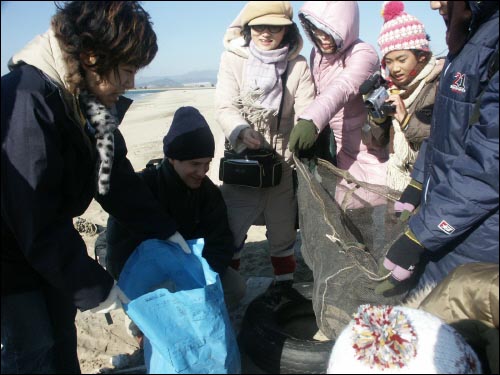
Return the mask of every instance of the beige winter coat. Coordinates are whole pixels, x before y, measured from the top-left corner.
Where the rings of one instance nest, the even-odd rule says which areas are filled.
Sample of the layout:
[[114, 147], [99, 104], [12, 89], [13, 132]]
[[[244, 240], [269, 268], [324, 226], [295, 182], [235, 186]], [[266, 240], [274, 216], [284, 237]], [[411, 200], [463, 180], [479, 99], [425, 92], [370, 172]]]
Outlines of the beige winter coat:
[[459, 266], [446, 277], [421, 303], [419, 308], [432, 313], [451, 325], [461, 333], [475, 350], [485, 356], [491, 373], [499, 374], [499, 265], [495, 263], [479, 263], [469, 263]]
[[314, 84], [305, 58], [299, 54], [302, 47], [302, 41], [289, 52], [286, 87], [284, 91], [283, 106], [281, 121], [279, 131], [276, 131], [277, 123], [277, 118], [273, 116], [262, 120], [258, 123], [250, 123], [242, 112], [242, 106], [237, 104], [235, 100], [240, 97], [245, 77], [243, 75], [245, 65], [249, 54], [248, 47], [243, 47], [243, 37], [239, 36], [239, 28], [229, 28], [224, 39], [224, 44], [226, 51], [222, 54], [218, 76], [215, 99], [216, 111], [216, 120], [227, 138], [236, 149], [241, 141], [237, 137], [243, 128], [250, 127], [259, 131], [270, 145], [274, 147], [276, 141], [276, 151], [287, 160], [291, 158], [291, 154], [288, 150], [288, 142], [290, 133], [300, 114], [314, 100]]

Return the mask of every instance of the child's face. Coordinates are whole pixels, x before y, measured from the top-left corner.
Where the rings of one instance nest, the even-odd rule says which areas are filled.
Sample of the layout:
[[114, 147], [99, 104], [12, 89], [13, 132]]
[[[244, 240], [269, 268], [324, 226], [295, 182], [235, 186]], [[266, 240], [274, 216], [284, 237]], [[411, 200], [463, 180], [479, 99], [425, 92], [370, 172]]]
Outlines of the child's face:
[[393, 82], [398, 86], [403, 86], [411, 82], [416, 75], [420, 72], [421, 68], [415, 55], [409, 50], [397, 50], [387, 53], [384, 57], [384, 61]]

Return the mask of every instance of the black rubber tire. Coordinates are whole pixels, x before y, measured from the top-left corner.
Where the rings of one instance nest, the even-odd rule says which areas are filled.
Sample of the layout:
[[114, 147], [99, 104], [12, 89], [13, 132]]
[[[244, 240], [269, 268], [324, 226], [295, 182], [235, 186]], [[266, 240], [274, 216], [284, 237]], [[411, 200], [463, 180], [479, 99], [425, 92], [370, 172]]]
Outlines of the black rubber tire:
[[[334, 341], [317, 341], [311, 338], [318, 331], [311, 300], [313, 283], [295, 283], [291, 291], [281, 298], [265, 293], [254, 300], [248, 307], [243, 320], [238, 340], [240, 347], [257, 366], [269, 373], [305, 374], [310, 373], [326, 373], [328, 360]], [[307, 331], [299, 334], [290, 332], [286, 325], [297, 319], [306, 319]]]

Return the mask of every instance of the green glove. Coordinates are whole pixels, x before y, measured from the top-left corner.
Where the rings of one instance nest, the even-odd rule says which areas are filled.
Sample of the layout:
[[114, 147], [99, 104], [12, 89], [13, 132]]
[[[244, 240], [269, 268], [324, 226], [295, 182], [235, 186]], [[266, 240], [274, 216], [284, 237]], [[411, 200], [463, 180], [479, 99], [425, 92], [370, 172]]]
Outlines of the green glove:
[[389, 277], [389, 278], [379, 283], [375, 289], [375, 294], [380, 295], [384, 295], [384, 293], [395, 288], [397, 285], [392, 277]]
[[404, 223], [406, 223], [408, 221], [412, 214], [412, 211], [407, 210], [403, 210], [400, 215], [399, 220]]
[[[375, 289], [375, 294], [379, 295], [383, 295], [386, 292], [396, 287], [396, 280], [393, 279], [390, 275], [388, 278], [380, 282]], [[379, 266], [377, 274], [379, 278], [386, 277], [391, 271], [386, 268], [383, 263], [383, 261], [381, 261], [379, 265]]]
[[294, 127], [290, 135], [289, 144], [289, 150], [294, 153], [301, 150], [306, 150], [312, 148], [316, 140], [317, 134], [317, 129], [313, 121], [309, 120], [299, 119], [299, 120]]

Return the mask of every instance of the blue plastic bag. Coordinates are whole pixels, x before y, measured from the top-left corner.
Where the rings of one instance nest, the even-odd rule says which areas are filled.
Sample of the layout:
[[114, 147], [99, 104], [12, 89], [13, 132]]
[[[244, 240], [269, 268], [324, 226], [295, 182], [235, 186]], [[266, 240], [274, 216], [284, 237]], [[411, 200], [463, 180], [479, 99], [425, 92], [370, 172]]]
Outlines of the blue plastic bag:
[[132, 301], [124, 306], [126, 312], [144, 334], [145, 338], [144, 351], [146, 367], [149, 373], [241, 373], [240, 356], [235, 334], [231, 325], [225, 304], [219, 275], [210, 269], [209, 265], [201, 255], [204, 244], [203, 239], [187, 241], [192, 251], [191, 255], [183, 252], [179, 245], [170, 242], [158, 240], [148, 240], [139, 245], [127, 261], [118, 281], [120, 287]]

